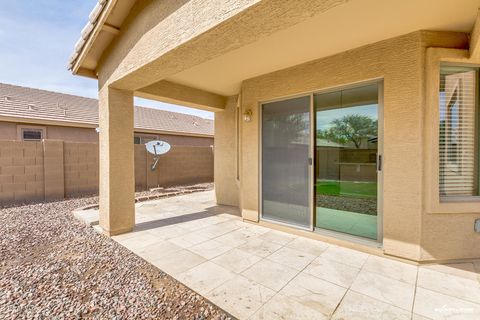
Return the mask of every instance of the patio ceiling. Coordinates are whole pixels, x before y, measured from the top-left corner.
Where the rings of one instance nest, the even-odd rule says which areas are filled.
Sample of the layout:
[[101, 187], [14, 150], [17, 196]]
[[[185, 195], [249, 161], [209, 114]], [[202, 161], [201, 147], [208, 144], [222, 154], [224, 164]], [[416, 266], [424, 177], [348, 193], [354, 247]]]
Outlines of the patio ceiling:
[[419, 30], [471, 32], [475, 21], [479, 4], [479, 0], [463, 0], [459, 1], [441, 0], [433, 1], [423, 0], [386, 1], [382, 0], [350, 0], [291, 27], [272, 34], [255, 42], [183, 71], [167, 78], [171, 82], [225, 96], [237, 94], [243, 80], [319, 58], [324, 57], [372, 43]]
[[[86, 33], [78, 44], [71, 65], [73, 73], [98, 78], [98, 61], [104, 58], [105, 49], [114, 41], [118, 55], [109, 56], [102, 68], [104, 79], [119, 89], [134, 90], [136, 96], [210, 110], [223, 110], [226, 97], [239, 93], [242, 81], [261, 75], [401, 35], [420, 30], [472, 32], [479, 5], [479, 0], [413, 0], [395, 1], [373, 0], [325, 0], [290, 2], [286, 1], [250, 0], [242, 2], [234, 11], [224, 15], [220, 10], [224, 4], [216, 2], [219, 18], [212, 12], [199, 12], [195, 17], [190, 13], [199, 6], [189, 1], [172, 8], [171, 16], [163, 18], [143, 12], [143, 4], [132, 7], [134, 0], [120, 2], [109, 0], [92, 31]], [[156, 12], [169, 9], [156, 2], [145, 2], [149, 10]], [[129, 12], [140, 21], [132, 26], [122, 26]], [[199, 20], [206, 24], [203, 30], [196, 27]], [[184, 29], [188, 30], [188, 37], [182, 33]], [[157, 43], [151, 39], [166, 39]]]

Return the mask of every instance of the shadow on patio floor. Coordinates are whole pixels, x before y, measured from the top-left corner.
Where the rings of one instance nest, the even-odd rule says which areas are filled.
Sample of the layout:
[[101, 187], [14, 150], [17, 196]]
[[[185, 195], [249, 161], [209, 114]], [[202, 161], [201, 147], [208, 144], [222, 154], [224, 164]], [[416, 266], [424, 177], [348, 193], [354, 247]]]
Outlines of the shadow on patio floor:
[[181, 223], [204, 219], [211, 217], [218, 216], [222, 214], [226, 214], [231, 215], [237, 217], [241, 217], [240, 211], [236, 208], [230, 206], [220, 205], [206, 208], [203, 210], [198, 212], [171, 217], [137, 223], [135, 226], [134, 232], [143, 231], [156, 228], [179, 224]]

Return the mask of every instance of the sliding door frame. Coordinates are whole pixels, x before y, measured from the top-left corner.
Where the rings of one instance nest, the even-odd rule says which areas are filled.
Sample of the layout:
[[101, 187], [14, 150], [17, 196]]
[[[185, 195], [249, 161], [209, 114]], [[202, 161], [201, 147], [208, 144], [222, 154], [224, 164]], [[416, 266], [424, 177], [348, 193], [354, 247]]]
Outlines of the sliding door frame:
[[[377, 238], [376, 242], [383, 243], [383, 175], [385, 162], [384, 149], [384, 82], [379, 80], [378, 85], [378, 129], [377, 162]], [[379, 159], [381, 162], [381, 170], [379, 170]]]
[[[259, 115], [258, 119], [259, 137], [259, 160], [258, 164], [259, 172], [259, 201], [258, 205], [259, 211], [259, 220], [269, 222], [276, 224], [308, 231], [314, 231], [314, 208], [313, 203], [314, 199], [313, 188], [313, 180], [312, 178], [314, 165], [313, 164], [314, 159], [313, 158], [312, 148], [314, 127], [313, 123], [314, 119], [313, 108], [313, 92], [295, 95], [269, 100], [259, 102], [258, 105]], [[304, 226], [292, 224], [277, 220], [263, 217], [263, 105], [265, 104], [283, 101], [303, 97], [309, 97], [309, 130], [310, 138], [309, 155], [310, 163], [308, 166], [309, 188], [309, 211], [310, 217], [308, 226]]]
[[[259, 101], [257, 106], [258, 110], [259, 145], [258, 150], [259, 155], [258, 160], [259, 176], [259, 198], [258, 202], [259, 214], [259, 220], [294, 228], [322, 233], [326, 235], [358, 243], [363, 243], [369, 245], [380, 246], [383, 242], [383, 176], [385, 160], [383, 144], [384, 142], [384, 78], [373, 79], [307, 92], [295, 95], [285, 96], [271, 100]], [[372, 84], [378, 84], [378, 139], [377, 162], [377, 240], [373, 240], [361, 237], [315, 227], [315, 215], [316, 211], [315, 196], [315, 146], [316, 142], [315, 138], [316, 120], [314, 102], [314, 95], [371, 85]], [[309, 169], [309, 178], [310, 225], [306, 227], [301, 226], [263, 217], [263, 167], [263, 151], [262, 147], [263, 139], [263, 105], [269, 103], [282, 101], [307, 96], [310, 98], [310, 137], [309, 156], [310, 160]], [[378, 164], [381, 156], [381, 166], [380, 171]]]

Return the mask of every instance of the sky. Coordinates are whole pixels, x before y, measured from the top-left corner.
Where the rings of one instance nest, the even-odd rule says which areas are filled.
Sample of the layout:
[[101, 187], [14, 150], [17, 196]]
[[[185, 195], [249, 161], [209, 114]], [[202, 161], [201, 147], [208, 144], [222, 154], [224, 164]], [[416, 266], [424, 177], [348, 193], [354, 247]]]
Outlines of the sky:
[[375, 104], [371, 105], [365, 105], [346, 108], [338, 108], [329, 110], [321, 111], [317, 111], [317, 116], [316, 120], [317, 130], [327, 130], [333, 126], [333, 120], [341, 118], [347, 115], [353, 114], [360, 115], [368, 116], [374, 120], [378, 120], [378, 106]]
[[[78, 39], [81, 31], [88, 19], [89, 14], [98, 0], [0, 0], [0, 82], [5, 83], [66, 93], [94, 98], [98, 97], [96, 80], [72, 75], [67, 68], [67, 64], [75, 43]], [[142, 106], [197, 115], [206, 118], [213, 119], [213, 113], [174, 105], [136, 98], [135, 103]]]

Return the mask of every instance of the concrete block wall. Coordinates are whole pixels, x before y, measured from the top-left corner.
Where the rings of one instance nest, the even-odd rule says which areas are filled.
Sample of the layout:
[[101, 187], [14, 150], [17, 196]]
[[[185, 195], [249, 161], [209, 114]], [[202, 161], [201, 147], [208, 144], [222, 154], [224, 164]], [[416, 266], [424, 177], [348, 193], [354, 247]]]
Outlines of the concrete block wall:
[[45, 195], [44, 173], [44, 155], [43, 144], [39, 142], [0, 141], [0, 202], [24, 201], [29, 199], [38, 200], [44, 199]]
[[147, 153], [143, 145], [135, 145], [135, 181], [137, 190], [142, 190], [154, 187], [180, 185], [208, 182], [213, 182], [213, 147], [179, 146], [172, 146], [172, 148], [167, 154], [161, 155], [155, 171], [150, 170], [151, 166], [154, 162], [153, 156]]
[[99, 165], [99, 155], [98, 144], [94, 143], [87, 143], [65, 142], [64, 145], [64, 170], [65, 192], [65, 196], [69, 197], [77, 195], [98, 193]]
[[158, 183], [162, 186], [187, 184], [213, 181], [213, 148], [209, 147], [191, 147], [177, 146], [172, 148], [170, 152], [160, 157], [158, 168]]
[[45, 199], [46, 201], [60, 200], [64, 198], [64, 154], [63, 156], [64, 148], [64, 142], [60, 140], [43, 140], [43, 146], [44, 160], [43, 164], [44, 168], [44, 177]]
[[134, 152], [135, 174], [135, 188], [137, 191], [147, 189], [147, 154], [144, 145], [134, 145]]
[[[15, 202], [44, 201], [60, 200], [66, 198], [84, 194], [98, 194], [99, 182], [99, 148], [97, 143], [66, 142], [59, 140], [45, 140], [41, 142], [29, 142], [0, 140], [0, 204]], [[211, 147], [173, 146], [170, 152], [161, 156], [156, 171], [151, 171], [150, 167], [153, 162], [153, 156], [147, 153], [143, 145], [135, 145], [135, 182], [136, 190], [143, 190], [153, 187], [209, 182], [213, 181], [213, 151]]]

